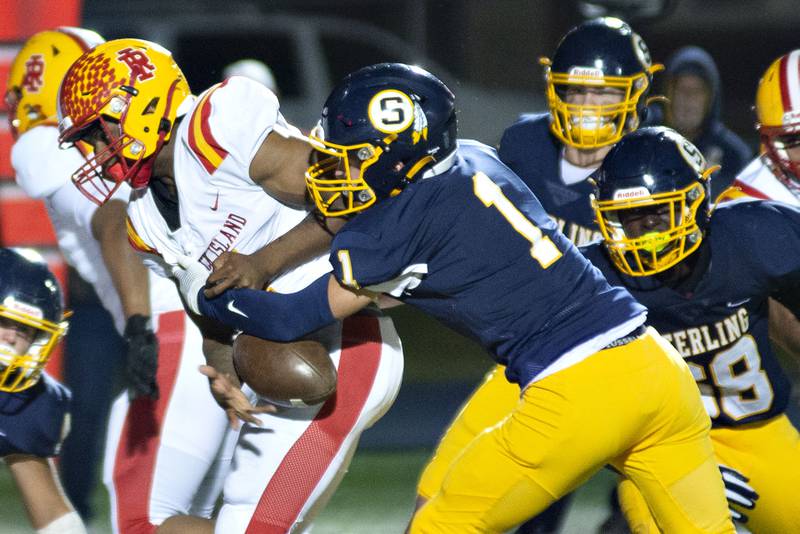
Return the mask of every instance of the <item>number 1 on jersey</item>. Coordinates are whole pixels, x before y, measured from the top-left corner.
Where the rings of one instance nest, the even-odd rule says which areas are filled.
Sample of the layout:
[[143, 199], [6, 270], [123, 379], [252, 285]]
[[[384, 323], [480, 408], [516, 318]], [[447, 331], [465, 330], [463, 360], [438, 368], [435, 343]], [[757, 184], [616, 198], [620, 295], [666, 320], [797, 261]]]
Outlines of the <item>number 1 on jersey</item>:
[[486, 207], [494, 206], [512, 226], [515, 230], [528, 240], [531, 244], [530, 255], [545, 269], [551, 265], [560, 258], [562, 254], [548, 236], [544, 235], [541, 230], [522, 214], [504, 194], [499, 186], [483, 173], [479, 172], [473, 176], [474, 193]]

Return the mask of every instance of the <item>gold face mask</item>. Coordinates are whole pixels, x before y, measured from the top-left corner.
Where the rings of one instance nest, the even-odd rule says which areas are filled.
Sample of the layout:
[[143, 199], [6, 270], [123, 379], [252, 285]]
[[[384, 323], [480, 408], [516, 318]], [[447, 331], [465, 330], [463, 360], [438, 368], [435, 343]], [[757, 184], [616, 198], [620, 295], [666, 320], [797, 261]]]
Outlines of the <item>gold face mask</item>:
[[[624, 134], [637, 128], [640, 122], [637, 109], [640, 99], [650, 85], [650, 76], [664, 67], [660, 64], [654, 65], [644, 71], [632, 76], [605, 76], [595, 69], [573, 68], [570, 73], [552, 72], [550, 59], [541, 58], [539, 62], [545, 66], [546, 95], [552, 119], [551, 131], [560, 141], [570, 146], [581, 149], [592, 149], [616, 143]], [[570, 103], [567, 95], [573, 93], [602, 92], [609, 93], [605, 98], [596, 99], [602, 103], [580, 102]], [[609, 98], [610, 95], [618, 95], [617, 98]]]
[[[623, 273], [632, 276], [647, 276], [667, 270], [681, 261], [697, 249], [702, 241], [702, 230], [698, 224], [698, 211], [703, 206], [706, 193], [702, 183], [694, 183], [683, 189], [662, 193], [637, 195], [610, 200], [599, 201], [593, 194], [591, 200], [599, 227], [609, 254], [616, 267]], [[626, 232], [624, 222], [634, 211], [658, 214], [662, 221], [661, 228], [644, 232], [640, 235], [630, 237]], [[703, 173], [703, 182], [719, 167], [714, 166]]]
[[0, 391], [9, 392], [18, 392], [29, 388], [36, 384], [55, 347], [66, 332], [66, 322], [56, 323], [38, 318], [25, 310], [26, 305], [8, 300], [0, 304], [0, 328], [13, 324], [15, 328], [27, 328], [33, 331], [32, 341], [29, 347], [21, 353], [6, 344], [0, 344]]

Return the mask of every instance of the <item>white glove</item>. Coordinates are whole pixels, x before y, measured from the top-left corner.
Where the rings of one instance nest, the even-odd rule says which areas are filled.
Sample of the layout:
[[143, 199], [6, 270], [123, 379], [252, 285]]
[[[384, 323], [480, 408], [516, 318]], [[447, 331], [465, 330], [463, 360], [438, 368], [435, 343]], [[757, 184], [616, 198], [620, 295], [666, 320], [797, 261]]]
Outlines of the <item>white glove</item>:
[[755, 506], [759, 496], [755, 489], [748, 484], [749, 479], [738, 471], [722, 464], [718, 465], [724, 481], [726, 497], [728, 501], [732, 518], [739, 523], [746, 523], [749, 519], [747, 515], [733, 508], [733, 504], [751, 511]]
[[210, 273], [201, 263], [188, 256], [176, 256], [177, 265], [172, 265], [172, 275], [178, 282], [180, 292], [190, 310], [194, 313], [199, 315], [198, 298], [199, 291], [203, 289]]

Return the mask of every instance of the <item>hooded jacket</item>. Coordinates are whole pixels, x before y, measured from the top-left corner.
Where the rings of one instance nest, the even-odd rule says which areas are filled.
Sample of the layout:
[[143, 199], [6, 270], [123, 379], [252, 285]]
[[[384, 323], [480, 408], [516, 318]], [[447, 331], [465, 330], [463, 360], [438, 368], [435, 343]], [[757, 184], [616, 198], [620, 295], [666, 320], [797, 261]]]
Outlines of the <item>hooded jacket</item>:
[[[701, 125], [699, 134], [691, 140], [704, 155], [710, 165], [720, 164], [722, 169], [712, 175], [711, 190], [711, 202], [731, 184], [736, 176], [752, 158], [752, 151], [740, 137], [725, 126], [721, 120], [721, 92], [719, 71], [712, 57], [702, 48], [695, 46], [687, 46], [676, 51], [668, 61], [664, 77], [668, 96], [671, 91], [671, 86], [679, 75], [686, 74], [696, 75], [705, 81], [710, 91], [710, 101], [706, 115]], [[649, 125], [660, 124], [669, 126], [663, 108], [651, 106], [652, 117], [647, 121]]]

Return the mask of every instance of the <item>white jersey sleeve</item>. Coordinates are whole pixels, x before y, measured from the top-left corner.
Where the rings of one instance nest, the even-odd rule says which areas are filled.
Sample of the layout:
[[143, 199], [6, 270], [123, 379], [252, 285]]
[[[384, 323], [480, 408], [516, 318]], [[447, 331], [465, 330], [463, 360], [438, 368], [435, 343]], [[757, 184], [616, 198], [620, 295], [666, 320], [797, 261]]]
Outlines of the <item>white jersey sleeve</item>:
[[737, 176], [733, 184], [744, 194], [755, 198], [775, 200], [795, 206], [800, 206], [800, 198], [782, 182], [776, 177], [766, 160], [766, 156], [759, 156], [744, 168]]
[[[248, 78], [234, 76], [208, 90], [205, 94], [200, 96], [200, 100], [208, 99], [211, 106], [198, 106], [209, 117], [203, 125], [209, 129], [210, 139], [215, 139], [220, 149], [239, 163], [243, 168], [248, 169], [253, 158], [267, 136], [274, 131], [286, 137], [290, 132], [300, 134], [296, 128], [289, 125], [279, 111], [279, 101], [274, 93], [262, 85]], [[230, 120], [231, 117], [247, 117], [247, 120]], [[202, 134], [198, 133], [194, 138], [199, 139]]]
[[62, 150], [58, 149], [58, 128], [47, 126], [41, 126], [30, 129], [17, 139], [12, 149], [12, 164], [15, 171], [17, 183], [29, 197], [40, 199], [54, 192], [61, 187], [71, 182], [71, 176], [85, 161], [79, 151], [71, 148]]

